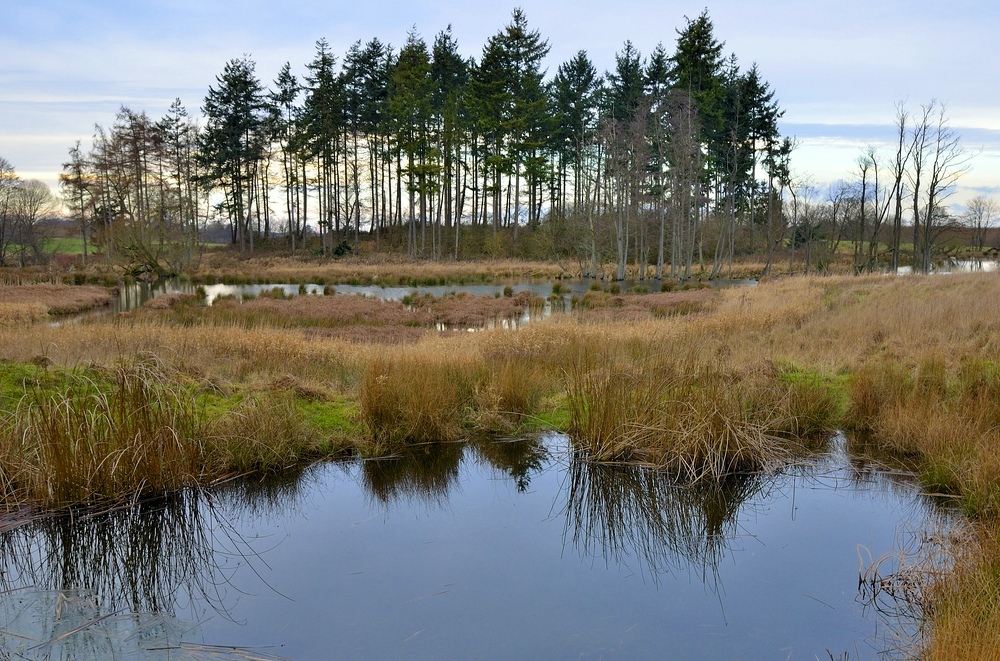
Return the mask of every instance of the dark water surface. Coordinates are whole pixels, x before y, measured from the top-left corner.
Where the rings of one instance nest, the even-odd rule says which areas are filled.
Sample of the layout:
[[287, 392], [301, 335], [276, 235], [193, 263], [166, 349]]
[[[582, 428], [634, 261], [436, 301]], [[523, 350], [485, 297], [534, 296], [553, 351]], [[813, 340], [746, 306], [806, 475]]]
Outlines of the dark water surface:
[[634, 468], [600, 466], [574, 461], [562, 437], [529, 441], [460, 444], [423, 448], [391, 460], [318, 464], [279, 479], [242, 481], [103, 516], [34, 522], [0, 534], [0, 652], [32, 658], [209, 658], [247, 658], [245, 651], [294, 659], [355, 658], [578, 658], [826, 659], [849, 652], [851, 659], [877, 658], [883, 649], [906, 643], [915, 623], [880, 617], [858, 593], [859, 559], [896, 551], [923, 528], [949, 526], [949, 514], [922, 496], [907, 477], [874, 471], [850, 460], [839, 437], [826, 452], [780, 474], [738, 477], [711, 489], [678, 488], [660, 473]]

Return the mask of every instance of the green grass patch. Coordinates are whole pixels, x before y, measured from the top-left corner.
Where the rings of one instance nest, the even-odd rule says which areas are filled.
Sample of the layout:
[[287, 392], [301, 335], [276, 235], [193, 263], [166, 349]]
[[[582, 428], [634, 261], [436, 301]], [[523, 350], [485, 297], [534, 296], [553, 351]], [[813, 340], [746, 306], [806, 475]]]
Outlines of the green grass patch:
[[305, 401], [300, 399], [296, 401], [296, 409], [308, 425], [318, 431], [323, 437], [343, 443], [348, 440], [356, 440], [364, 435], [364, 428], [360, 416], [360, 409], [357, 403], [345, 398], [337, 397], [327, 401]]
[[[43, 249], [47, 252], [76, 255], [81, 255], [83, 252], [83, 242], [81, 238], [73, 237], [54, 237], [45, 241]], [[88, 254], [97, 254], [100, 247], [88, 241]]]

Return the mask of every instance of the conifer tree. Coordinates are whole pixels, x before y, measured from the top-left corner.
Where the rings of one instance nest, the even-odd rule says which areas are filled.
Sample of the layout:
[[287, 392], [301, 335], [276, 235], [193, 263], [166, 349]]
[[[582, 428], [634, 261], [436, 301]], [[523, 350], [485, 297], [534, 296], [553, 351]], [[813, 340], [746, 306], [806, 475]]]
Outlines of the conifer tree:
[[200, 158], [208, 181], [222, 188], [225, 193], [225, 205], [233, 230], [233, 241], [243, 250], [248, 246], [253, 252], [254, 240], [251, 221], [254, 213], [255, 187], [257, 180], [257, 170], [264, 151], [266, 108], [263, 89], [255, 73], [255, 63], [247, 56], [227, 62], [222, 74], [216, 78], [217, 86], [210, 87], [202, 108], [207, 123], [200, 140]]

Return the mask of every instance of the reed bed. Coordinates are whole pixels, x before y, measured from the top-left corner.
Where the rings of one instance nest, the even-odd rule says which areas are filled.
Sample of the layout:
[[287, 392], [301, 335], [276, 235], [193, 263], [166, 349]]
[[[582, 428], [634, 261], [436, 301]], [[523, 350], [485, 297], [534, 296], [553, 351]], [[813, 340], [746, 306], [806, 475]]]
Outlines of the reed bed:
[[[931, 592], [929, 658], [978, 657], [996, 648], [1000, 595], [996, 526], [1000, 513], [1000, 279], [988, 273], [939, 277], [789, 278], [750, 288], [680, 292], [638, 297], [600, 292], [603, 308], [532, 323], [520, 330], [442, 333], [412, 323], [414, 317], [436, 325], [435, 301], [421, 301], [414, 310], [346, 297], [263, 298], [210, 311], [179, 301], [172, 308], [60, 327], [0, 325], [0, 359], [6, 360], [0, 405], [4, 412], [1, 488], [8, 507], [31, 502], [53, 506], [138, 497], [233, 471], [273, 470], [345, 445], [366, 456], [400, 452], [418, 445], [544, 427], [568, 430], [581, 453], [593, 462], [636, 461], [661, 466], [690, 479], [722, 481], [728, 473], [779, 466], [812, 437], [834, 427], [853, 427], [907, 458], [930, 489], [952, 493], [984, 527], [975, 546]], [[446, 318], [459, 308], [468, 319], [517, 300], [447, 297]], [[35, 391], [16, 381], [33, 369], [40, 384]], [[59, 381], [76, 369], [84, 376]], [[42, 314], [23, 309], [25, 320]]]
[[499, 260], [460, 262], [448, 261], [415, 261], [389, 255], [382, 256], [348, 257], [334, 261], [318, 258], [265, 257], [241, 259], [228, 252], [207, 253], [200, 268], [191, 274], [192, 281], [199, 283], [249, 284], [275, 282], [331, 284], [368, 284], [396, 286], [463, 284], [530, 279], [554, 279], [580, 276], [552, 263], [514, 260]]
[[72, 314], [91, 309], [108, 306], [112, 300], [112, 295], [106, 288], [89, 286], [73, 286], [53, 284], [0, 285], [0, 324], [11, 325], [39, 320], [49, 314], [53, 315]]
[[111, 369], [87, 369], [63, 375], [47, 386], [25, 384], [25, 395], [4, 413], [0, 442], [0, 502], [9, 508], [25, 503], [44, 509], [102, 506], [171, 492], [237, 472], [278, 470], [308, 457], [318, 456], [325, 450], [316, 433], [303, 423], [287, 399], [277, 397], [266, 400], [248, 397], [216, 415], [209, 414], [192, 388], [153, 359], [120, 365]]

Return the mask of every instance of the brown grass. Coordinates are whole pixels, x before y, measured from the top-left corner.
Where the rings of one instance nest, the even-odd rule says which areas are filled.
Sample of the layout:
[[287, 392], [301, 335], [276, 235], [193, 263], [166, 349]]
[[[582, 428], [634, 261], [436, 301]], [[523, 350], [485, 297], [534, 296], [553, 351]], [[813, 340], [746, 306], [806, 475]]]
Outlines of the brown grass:
[[200, 269], [191, 274], [195, 282], [310, 282], [376, 284], [445, 284], [504, 281], [526, 279], [547, 279], [579, 276], [551, 263], [514, 260], [488, 260], [469, 262], [408, 260], [397, 255], [371, 255], [360, 257], [346, 257], [335, 261], [316, 257], [278, 257], [242, 258], [228, 251], [207, 252]]
[[503, 320], [518, 319], [532, 304], [531, 292], [523, 291], [515, 295], [499, 297], [485, 296], [478, 297], [463, 293], [440, 297], [426, 296], [414, 297], [412, 305], [416, 312], [428, 315], [434, 324], [449, 327], [481, 327]]
[[[266, 294], [251, 300], [222, 299], [209, 307], [184, 306], [178, 311], [178, 303], [191, 304], [193, 297], [178, 295], [156, 297], [146, 306], [148, 310], [171, 311], [170, 315], [161, 315], [166, 320], [189, 324], [239, 325], [244, 327], [269, 326], [280, 328], [322, 328], [375, 327], [480, 328], [502, 320], [516, 320], [532, 305], [545, 304], [539, 299], [533, 299], [527, 291], [511, 297], [472, 296], [464, 293], [436, 297], [427, 295], [413, 297], [409, 305], [396, 301], [388, 301], [357, 295], [295, 296], [289, 297]], [[340, 333], [343, 338], [352, 333]]]
[[406, 443], [456, 441], [463, 437], [465, 411], [472, 393], [467, 361], [419, 355], [405, 361], [392, 360], [382, 357], [374, 357], [365, 371], [360, 391], [361, 411], [376, 448], [384, 450]]
[[947, 575], [930, 586], [926, 607], [932, 620], [932, 631], [921, 656], [929, 661], [950, 661], [954, 659], [1000, 660], [1000, 545], [1000, 530], [992, 523], [953, 547], [954, 567]]
[[[361, 445], [367, 453], [389, 452], [403, 443], [455, 440], [483, 428], [502, 432], [540, 416], [570, 428], [580, 446], [595, 459], [647, 461], [698, 477], [763, 466], [794, 451], [796, 442], [837, 423], [869, 431], [882, 444], [909, 457], [928, 486], [953, 493], [989, 529], [1000, 516], [1000, 301], [1000, 279], [990, 273], [937, 277], [793, 278], [747, 288], [632, 297], [648, 310], [629, 318], [612, 306], [601, 324], [573, 314], [531, 324], [519, 331], [439, 334], [392, 320], [413, 318], [409, 310], [346, 297], [256, 300], [241, 307], [260, 313], [262, 321], [222, 314], [211, 323], [182, 325], [183, 309], [62, 327], [0, 328], [0, 357], [24, 363], [39, 357], [56, 369], [150, 354], [185, 378], [225, 392], [250, 393], [237, 434], [267, 438], [297, 434], [277, 413], [264, 425], [254, 408], [266, 400], [251, 393], [274, 393], [275, 384], [291, 373], [296, 381], [287, 392], [319, 392], [358, 402], [368, 436]], [[970, 658], [992, 648], [998, 618], [997, 555], [986, 542], [940, 588], [951, 605], [936, 606], [929, 656], [943, 659], [952, 651]], [[495, 302], [455, 296], [446, 303], [477, 314]], [[344, 319], [342, 325], [309, 321], [313, 315]], [[698, 314], [674, 314], [684, 304], [699, 305]], [[388, 343], [358, 342], [377, 333]]]
[[98, 287], [45, 284], [0, 286], [0, 324], [9, 326], [39, 320], [50, 314], [54, 315], [71, 314], [109, 305], [113, 298], [107, 289]]
[[196, 390], [151, 358], [107, 369], [92, 369], [68, 374], [61, 385], [29, 385], [19, 403], [4, 413], [0, 442], [0, 503], [10, 509], [26, 503], [44, 509], [103, 506], [162, 494], [238, 472], [278, 470], [322, 452], [317, 434], [301, 422], [285, 396], [272, 396], [265, 400], [251, 396], [220, 415], [209, 415], [198, 406]]

